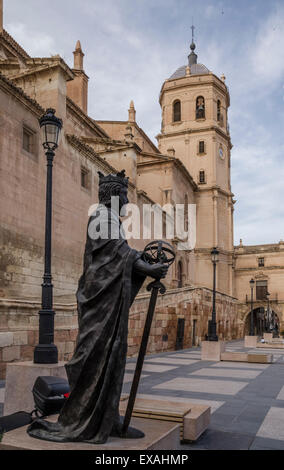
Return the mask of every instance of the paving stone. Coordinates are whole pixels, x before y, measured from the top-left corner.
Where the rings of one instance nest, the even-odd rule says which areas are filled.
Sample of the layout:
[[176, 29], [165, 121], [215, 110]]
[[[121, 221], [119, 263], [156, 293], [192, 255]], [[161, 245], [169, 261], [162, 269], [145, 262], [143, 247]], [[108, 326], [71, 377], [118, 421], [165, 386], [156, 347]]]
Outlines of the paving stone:
[[184, 378], [180, 377], [169, 381], [167, 381], [159, 385], [156, 385], [154, 388], [158, 389], [179, 390], [199, 392], [203, 392], [222, 395], [233, 395], [239, 392], [243, 388], [248, 384], [246, 382], [214, 380], [199, 379], [191, 378]]
[[197, 359], [197, 355], [189, 354], [175, 354], [170, 356], [172, 358], [191, 359], [195, 360]]
[[[150, 372], [154, 372], [161, 373], [176, 369], [176, 367], [172, 366], [157, 365], [153, 364], [148, 364], [144, 363], [143, 367], [143, 371]], [[136, 363], [126, 364], [126, 370], [135, 370], [136, 366]]]
[[268, 412], [262, 424], [257, 433], [257, 436], [272, 439], [281, 440], [284, 448], [284, 409], [276, 407], [271, 407]]
[[207, 376], [216, 377], [238, 378], [247, 379], [251, 379], [255, 378], [261, 373], [260, 371], [250, 370], [242, 370], [232, 369], [226, 368], [221, 370], [208, 368], [204, 368], [197, 371], [191, 372], [190, 376], [191, 375]]
[[231, 368], [248, 369], [255, 369], [260, 370], [258, 369], [264, 370], [268, 368], [270, 366], [265, 364], [249, 363], [238, 362], [238, 363], [222, 361], [211, 365], [211, 367]]
[[274, 439], [264, 438], [257, 436], [254, 440], [249, 449], [252, 450], [284, 450], [283, 441]]
[[162, 363], [180, 365], [189, 365], [193, 364], [198, 361], [196, 360], [186, 359], [168, 358], [151, 358], [153, 359], [148, 359], [144, 362], [150, 363], [148, 362]]
[[283, 385], [279, 393], [276, 398], [279, 400], [284, 400], [284, 385]]
[[[130, 374], [126, 373], [125, 372], [124, 377], [123, 383], [129, 383], [133, 381], [134, 374]], [[140, 379], [142, 379], [148, 376], [149, 375], [141, 374]]]
[[213, 450], [248, 450], [252, 443], [253, 437], [238, 433], [228, 433], [215, 429], [210, 429], [206, 430], [204, 434], [200, 437], [196, 444], [192, 444], [184, 447], [189, 449], [196, 450], [200, 449]]

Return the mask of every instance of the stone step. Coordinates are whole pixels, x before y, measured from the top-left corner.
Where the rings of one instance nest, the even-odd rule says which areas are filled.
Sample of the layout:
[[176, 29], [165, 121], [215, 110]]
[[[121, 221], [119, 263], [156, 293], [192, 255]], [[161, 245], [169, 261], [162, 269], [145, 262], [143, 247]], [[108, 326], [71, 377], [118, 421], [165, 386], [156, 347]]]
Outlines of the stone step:
[[284, 349], [284, 343], [270, 342], [272, 343], [259, 343], [255, 346], [258, 348], [269, 349]]
[[248, 353], [248, 362], [253, 363], [272, 363], [273, 361], [273, 356], [272, 354]]
[[232, 352], [223, 352], [225, 353], [221, 353], [221, 361], [243, 362], [256, 363], [272, 363], [273, 361], [273, 355], [269, 354], [254, 353]]
[[[156, 420], [175, 422], [180, 424], [180, 437], [181, 441], [196, 441], [205, 430], [206, 430], [210, 423], [210, 406], [193, 403], [191, 403], [190, 400], [182, 402], [166, 401], [159, 400], [154, 398], [150, 399], [141, 398], [137, 397], [135, 403], [132, 416]], [[125, 413], [127, 405], [127, 400], [120, 401], [120, 409], [121, 415]]]
[[222, 353], [221, 354], [221, 361], [227, 361], [244, 362], [248, 362], [248, 354], [243, 352], [232, 352], [226, 351]]

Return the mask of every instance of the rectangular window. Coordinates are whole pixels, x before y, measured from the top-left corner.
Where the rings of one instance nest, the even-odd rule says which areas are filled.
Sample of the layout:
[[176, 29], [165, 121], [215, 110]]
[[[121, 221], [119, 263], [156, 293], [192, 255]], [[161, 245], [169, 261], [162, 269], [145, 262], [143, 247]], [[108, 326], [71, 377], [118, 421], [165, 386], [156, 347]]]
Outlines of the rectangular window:
[[23, 128], [23, 148], [26, 152], [34, 154], [35, 152], [35, 137], [36, 133], [27, 127], [25, 125]]
[[268, 293], [267, 286], [267, 282], [266, 280], [262, 280], [260, 281], [256, 281], [256, 300], [264, 300], [266, 299], [267, 291]]
[[264, 258], [262, 257], [260, 258], [258, 258], [258, 266], [260, 267], [264, 267]]
[[199, 141], [199, 154], [205, 153], [205, 142], [203, 141]]
[[199, 182], [200, 184], [204, 184], [205, 182], [205, 171], [203, 170], [202, 169], [199, 173]]
[[89, 170], [84, 167], [81, 167], [81, 187], [86, 188], [84, 189], [89, 189]]

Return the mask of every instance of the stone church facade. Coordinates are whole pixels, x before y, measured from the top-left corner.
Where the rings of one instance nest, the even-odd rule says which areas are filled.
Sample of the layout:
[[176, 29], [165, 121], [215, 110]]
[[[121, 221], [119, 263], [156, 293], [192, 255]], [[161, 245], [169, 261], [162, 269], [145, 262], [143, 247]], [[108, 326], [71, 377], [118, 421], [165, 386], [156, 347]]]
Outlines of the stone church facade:
[[[38, 312], [40, 308], [44, 245], [46, 159], [41, 145], [38, 118], [51, 106], [63, 121], [62, 139], [54, 157], [52, 271], [54, 288], [55, 338], [60, 360], [68, 360], [72, 355], [77, 333], [77, 320], [75, 294], [81, 271], [89, 208], [97, 201], [98, 170], [105, 174], [124, 169], [129, 177], [129, 200], [142, 210], [144, 204], [195, 204], [197, 219], [195, 249], [176, 250], [176, 260], [166, 277], [167, 293], [159, 297], [148, 350], [152, 352], [196, 345], [205, 337], [212, 307], [212, 271], [211, 250], [216, 245], [220, 252], [217, 268], [217, 328], [220, 339], [242, 338], [244, 334], [250, 309], [249, 298], [249, 280], [253, 277], [258, 285], [256, 307], [262, 313], [266, 307], [266, 290], [270, 292], [270, 303], [278, 318], [280, 327], [284, 330], [283, 301], [284, 243], [251, 247], [233, 244], [233, 214], [235, 201], [230, 182], [231, 144], [227, 115], [230, 99], [224, 76], [218, 77], [197, 61], [194, 43], [188, 58], [188, 64], [179, 68], [162, 86], [159, 99], [162, 113], [161, 129], [155, 145], [137, 123], [134, 102], [130, 103], [127, 119], [119, 121], [99, 121], [88, 115], [88, 77], [84, 70], [84, 54], [79, 40], [75, 46], [73, 67], [68, 66], [60, 56], [33, 58], [3, 29], [2, 4], [0, 0], [0, 165], [1, 177], [0, 246], [0, 376], [5, 377], [6, 364], [11, 361], [32, 360], [34, 347], [38, 341]], [[129, 355], [137, 354], [150, 295], [143, 289], [134, 302], [129, 319]], [[151, 240], [129, 240], [132, 246], [140, 250]], [[169, 240], [176, 249], [179, 240], [175, 238]]]

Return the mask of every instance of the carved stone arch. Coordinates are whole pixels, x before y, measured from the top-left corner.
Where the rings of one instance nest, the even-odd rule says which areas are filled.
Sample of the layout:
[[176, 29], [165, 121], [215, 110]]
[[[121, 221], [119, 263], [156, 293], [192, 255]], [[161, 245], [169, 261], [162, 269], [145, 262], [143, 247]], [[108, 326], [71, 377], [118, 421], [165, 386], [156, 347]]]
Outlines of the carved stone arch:
[[[257, 323], [259, 322], [258, 315], [266, 312], [267, 304], [265, 301], [263, 302], [258, 302], [256, 307], [255, 305], [253, 309], [254, 321], [254, 334], [261, 335], [264, 331], [260, 331], [260, 327]], [[250, 328], [251, 314], [251, 310], [249, 306], [248, 306], [246, 310], [242, 319], [243, 327], [243, 332], [244, 336], [249, 334]], [[276, 316], [278, 322], [281, 330], [281, 324], [283, 321], [284, 316], [282, 310], [278, 307], [280, 306], [274, 305], [273, 302], [270, 306], [271, 309]]]

